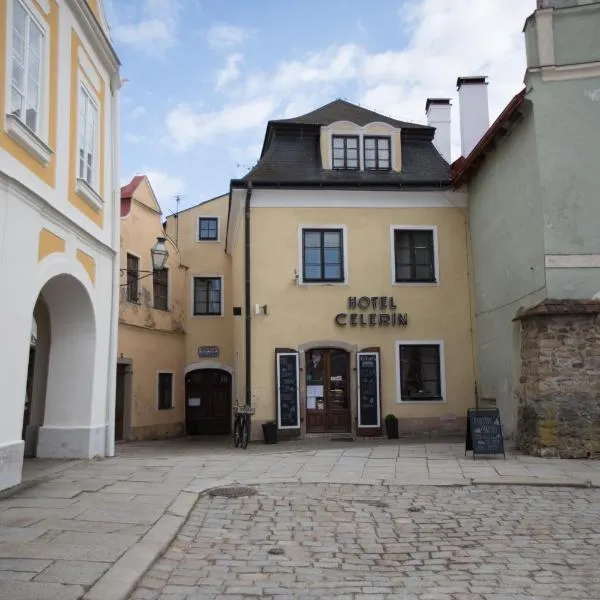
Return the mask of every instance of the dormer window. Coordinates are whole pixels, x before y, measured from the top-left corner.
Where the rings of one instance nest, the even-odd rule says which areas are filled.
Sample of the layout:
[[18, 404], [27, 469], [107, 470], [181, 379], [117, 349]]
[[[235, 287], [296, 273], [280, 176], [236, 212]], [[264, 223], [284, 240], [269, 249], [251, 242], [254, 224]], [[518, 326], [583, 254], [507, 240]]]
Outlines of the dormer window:
[[359, 136], [352, 136], [332, 135], [333, 153], [333, 169], [359, 170]]
[[390, 170], [390, 138], [386, 137], [364, 136], [364, 164], [365, 170]]

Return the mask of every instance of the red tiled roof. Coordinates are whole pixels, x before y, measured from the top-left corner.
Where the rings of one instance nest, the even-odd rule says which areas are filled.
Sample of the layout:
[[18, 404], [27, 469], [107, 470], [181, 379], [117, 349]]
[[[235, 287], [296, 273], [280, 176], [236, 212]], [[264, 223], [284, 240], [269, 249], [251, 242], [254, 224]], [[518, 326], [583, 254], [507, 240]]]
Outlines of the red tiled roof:
[[121, 199], [130, 199], [137, 188], [145, 176], [143, 175], [135, 175], [129, 183], [122, 187], [120, 191], [121, 195]]
[[506, 131], [506, 127], [514, 118], [525, 101], [525, 88], [517, 94], [511, 100], [496, 120], [489, 128], [481, 139], [467, 157], [459, 157], [452, 165], [453, 184], [456, 186], [464, 182], [475, 169], [479, 159], [489, 150], [495, 140], [503, 135]]

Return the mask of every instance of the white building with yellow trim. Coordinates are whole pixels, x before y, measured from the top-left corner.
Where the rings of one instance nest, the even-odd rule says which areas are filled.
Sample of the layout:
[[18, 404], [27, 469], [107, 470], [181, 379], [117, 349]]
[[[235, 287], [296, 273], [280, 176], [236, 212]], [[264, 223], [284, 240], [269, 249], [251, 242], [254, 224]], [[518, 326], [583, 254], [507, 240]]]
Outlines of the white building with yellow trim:
[[[20, 482], [24, 454], [38, 457], [75, 458], [111, 455], [114, 450], [114, 403], [119, 277], [118, 96], [120, 87], [119, 62], [108, 36], [100, 0], [0, 0], [0, 261], [0, 276], [6, 288], [0, 313], [0, 379], [4, 384], [0, 402], [0, 489]], [[33, 317], [36, 336], [34, 359], [28, 361]]]

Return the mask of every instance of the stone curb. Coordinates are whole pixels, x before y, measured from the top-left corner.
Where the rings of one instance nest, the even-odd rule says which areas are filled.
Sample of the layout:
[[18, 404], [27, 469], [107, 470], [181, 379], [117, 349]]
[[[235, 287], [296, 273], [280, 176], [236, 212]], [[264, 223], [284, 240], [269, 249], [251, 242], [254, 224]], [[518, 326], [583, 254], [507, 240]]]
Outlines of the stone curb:
[[143, 537], [126, 551], [111, 567], [89, 590], [83, 597], [84, 600], [126, 600], [149, 568], [166, 550], [180, 530], [197, 501], [201, 492], [194, 492], [184, 491], [179, 493], [166, 511]]

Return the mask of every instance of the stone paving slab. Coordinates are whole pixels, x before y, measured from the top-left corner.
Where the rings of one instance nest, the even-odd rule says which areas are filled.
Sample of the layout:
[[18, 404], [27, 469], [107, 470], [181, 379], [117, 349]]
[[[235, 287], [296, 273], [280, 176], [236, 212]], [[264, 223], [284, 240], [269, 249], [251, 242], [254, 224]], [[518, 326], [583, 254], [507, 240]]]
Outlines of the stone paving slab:
[[[543, 459], [523, 456], [509, 450], [506, 459], [464, 457], [464, 444], [448, 442], [409, 443], [405, 441], [359, 440], [349, 444], [326, 441], [285, 442], [275, 445], [251, 444], [247, 450], [234, 449], [229, 441], [219, 443], [185, 439], [117, 445], [119, 456], [113, 459], [84, 461], [25, 460], [24, 484], [12, 492], [0, 492], [0, 598], [68, 598], [108, 583], [110, 594], [103, 596], [108, 600], [120, 597], [116, 585], [133, 585], [176, 529], [175, 523], [182, 523], [199, 493], [210, 487], [237, 483], [286, 485], [353, 484], [362, 489], [431, 486], [448, 489], [500, 484], [500, 488], [510, 483], [545, 485], [600, 486], [600, 461]], [[35, 579], [46, 569], [60, 574], [78, 561], [90, 565], [84, 584], [44, 582]], [[29, 570], [1, 568], [2, 566], [29, 560], [41, 567]], [[190, 586], [189, 573], [178, 573], [173, 585]], [[282, 531], [276, 535], [285, 537], [285, 527], [290, 515], [281, 508]], [[224, 535], [217, 521], [210, 524], [214, 535]], [[9, 593], [8, 584], [28, 584]], [[107, 562], [112, 566], [103, 575], [100, 571]], [[172, 528], [166, 527], [163, 516], [167, 516]], [[163, 534], [158, 543], [151, 535]]]

